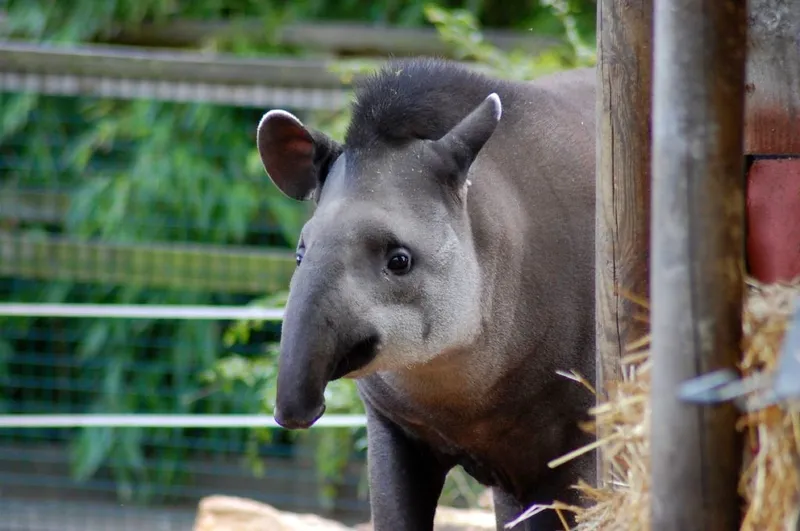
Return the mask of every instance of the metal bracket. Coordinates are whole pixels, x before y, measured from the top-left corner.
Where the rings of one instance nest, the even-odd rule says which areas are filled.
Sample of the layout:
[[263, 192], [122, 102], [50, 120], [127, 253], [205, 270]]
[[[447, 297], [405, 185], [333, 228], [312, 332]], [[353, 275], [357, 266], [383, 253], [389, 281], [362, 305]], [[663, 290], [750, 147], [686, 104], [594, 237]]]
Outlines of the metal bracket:
[[735, 371], [727, 369], [712, 372], [684, 382], [679, 388], [678, 395], [681, 400], [699, 404], [711, 404], [732, 401], [743, 411], [753, 411], [777, 404], [789, 405], [800, 401], [800, 297], [798, 297], [794, 312], [784, 338], [777, 367], [772, 375], [760, 374], [740, 379]]

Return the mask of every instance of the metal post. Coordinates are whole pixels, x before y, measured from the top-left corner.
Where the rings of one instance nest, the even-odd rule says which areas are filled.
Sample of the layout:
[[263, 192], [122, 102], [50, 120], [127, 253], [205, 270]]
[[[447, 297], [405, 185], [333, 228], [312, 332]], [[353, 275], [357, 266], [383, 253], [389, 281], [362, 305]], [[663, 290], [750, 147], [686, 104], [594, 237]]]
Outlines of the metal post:
[[713, 370], [733, 367], [740, 354], [744, 258], [744, 182], [743, 131], [747, 10], [745, 0], [655, 0], [654, 41], [652, 241], [651, 281], [652, 373], [651, 407], [652, 531], [726, 531], [740, 528], [740, 507], [736, 489], [740, 471], [741, 441], [734, 428], [737, 412], [732, 404], [695, 406], [680, 401], [677, 393], [680, 382]]

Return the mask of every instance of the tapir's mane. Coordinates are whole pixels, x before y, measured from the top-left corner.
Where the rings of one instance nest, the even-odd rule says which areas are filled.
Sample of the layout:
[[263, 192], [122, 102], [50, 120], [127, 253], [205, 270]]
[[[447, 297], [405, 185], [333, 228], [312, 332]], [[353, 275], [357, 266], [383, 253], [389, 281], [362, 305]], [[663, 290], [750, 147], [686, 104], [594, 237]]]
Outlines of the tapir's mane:
[[451, 61], [428, 58], [390, 60], [377, 72], [361, 80], [356, 86], [351, 122], [346, 133], [345, 144], [347, 148], [357, 149], [379, 144], [401, 144], [414, 139], [437, 139], [441, 137], [492, 92], [498, 92], [503, 83]]

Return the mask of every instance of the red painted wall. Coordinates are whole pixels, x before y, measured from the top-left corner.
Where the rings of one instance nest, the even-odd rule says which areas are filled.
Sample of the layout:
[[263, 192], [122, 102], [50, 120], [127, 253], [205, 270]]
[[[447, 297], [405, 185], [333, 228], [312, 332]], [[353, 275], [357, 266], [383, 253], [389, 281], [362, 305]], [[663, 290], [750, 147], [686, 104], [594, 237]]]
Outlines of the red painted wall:
[[800, 277], [800, 158], [758, 159], [751, 166], [747, 176], [747, 251], [750, 273], [755, 278], [763, 282], [787, 281]]

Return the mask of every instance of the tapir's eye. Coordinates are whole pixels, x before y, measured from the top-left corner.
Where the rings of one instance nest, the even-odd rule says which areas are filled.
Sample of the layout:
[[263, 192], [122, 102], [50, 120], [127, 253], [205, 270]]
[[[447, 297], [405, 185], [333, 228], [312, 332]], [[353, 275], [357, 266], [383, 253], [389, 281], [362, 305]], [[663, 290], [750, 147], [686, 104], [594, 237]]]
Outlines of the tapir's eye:
[[398, 248], [391, 251], [387, 263], [387, 269], [396, 275], [402, 275], [408, 273], [411, 267], [412, 262], [410, 253], [405, 248]]
[[305, 248], [303, 244], [301, 244], [298, 248], [296, 254], [296, 265], [299, 266], [301, 264], [305, 250]]

